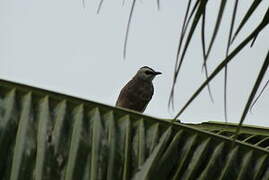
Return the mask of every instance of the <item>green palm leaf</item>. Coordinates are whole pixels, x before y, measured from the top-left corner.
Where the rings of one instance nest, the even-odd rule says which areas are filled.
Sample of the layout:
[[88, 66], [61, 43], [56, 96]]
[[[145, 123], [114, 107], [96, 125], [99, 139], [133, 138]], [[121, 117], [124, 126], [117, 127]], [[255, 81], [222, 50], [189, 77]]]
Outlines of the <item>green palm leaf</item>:
[[132, 111], [128, 111], [94, 102], [63, 95], [39, 89], [0, 80], [0, 118], [1, 168], [0, 179], [111, 179], [213, 179], [267, 179], [269, 167], [267, 162], [269, 150], [246, 142], [236, 141], [234, 147], [232, 139], [203, 130], [198, 126], [180, 124], [143, 115]]

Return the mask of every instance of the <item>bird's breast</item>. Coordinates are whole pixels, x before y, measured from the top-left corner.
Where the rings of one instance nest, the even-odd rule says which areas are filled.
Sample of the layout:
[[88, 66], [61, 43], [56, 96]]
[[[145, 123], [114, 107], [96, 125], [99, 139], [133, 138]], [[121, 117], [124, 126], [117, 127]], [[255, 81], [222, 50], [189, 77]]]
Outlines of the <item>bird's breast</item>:
[[137, 110], [135, 111], [143, 112], [151, 99], [153, 95], [154, 91], [153, 84], [151, 83], [153, 82], [131, 80], [133, 81], [128, 82], [121, 92], [116, 105], [130, 109]]

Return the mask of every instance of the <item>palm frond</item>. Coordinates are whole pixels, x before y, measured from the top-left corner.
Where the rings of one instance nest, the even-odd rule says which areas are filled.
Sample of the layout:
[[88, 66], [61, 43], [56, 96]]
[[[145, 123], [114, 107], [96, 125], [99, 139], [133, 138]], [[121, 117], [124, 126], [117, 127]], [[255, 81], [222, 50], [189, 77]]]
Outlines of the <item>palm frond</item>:
[[[227, 45], [226, 52], [226, 57], [228, 56], [231, 44], [231, 40], [233, 32], [235, 20], [236, 18], [236, 14], [238, 6], [238, 0], [235, 0], [235, 1], [232, 17], [229, 33]], [[227, 87], [228, 79], [228, 67], [226, 64], [224, 72], [224, 112], [225, 122], [228, 122], [228, 118], [227, 103], [227, 95], [228, 85]]]
[[129, 34], [131, 23], [132, 18], [136, 2], [136, 0], [133, 0], [132, 2], [131, 9], [129, 15], [127, 26], [125, 36], [124, 44], [123, 57], [126, 58], [127, 45]]
[[188, 3], [186, 10], [184, 19], [183, 24], [181, 30], [179, 42], [178, 48], [176, 56], [176, 60], [174, 68], [174, 73], [172, 86], [168, 102], [168, 107], [170, 107], [171, 106], [174, 111], [174, 95], [175, 85], [177, 80], [178, 72], [177, 74], [177, 69], [179, 61], [180, 50], [183, 43], [183, 40], [188, 26], [190, 22], [191, 17], [192, 18], [195, 11], [199, 3], [199, 0], [197, 0], [189, 16], [189, 13], [190, 9], [192, 1], [193, 0], [190, 0]]
[[254, 85], [252, 90], [250, 94], [247, 102], [244, 108], [244, 110], [241, 117], [240, 121], [235, 133], [234, 139], [236, 139], [238, 135], [243, 122], [244, 122], [246, 116], [253, 101], [261, 83], [264, 76], [266, 72], [269, 65], [269, 51], [268, 51], [266, 59], [265, 59], [262, 67], [256, 80], [255, 85]]
[[263, 0], [254, 0], [252, 4], [248, 10], [244, 17], [240, 23], [238, 28], [237, 29], [232, 39], [233, 42], [239, 33], [251, 16], [255, 11], [259, 5], [262, 1]]
[[[204, 68], [205, 71], [205, 77], [207, 80], [208, 76], [208, 70], [206, 58], [206, 49], [205, 34], [205, 23], [206, 11], [204, 11], [202, 19], [201, 34], [202, 49], [203, 55], [203, 61], [202, 72]], [[209, 96], [212, 102], [214, 102], [213, 96], [212, 93], [210, 86], [210, 84], [207, 85]]]
[[[179, 117], [189, 105], [200, 93], [204, 88], [228, 63], [252, 40], [259, 32], [265, 28], [268, 23], [266, 19], [265, 21], [263, 18], [263, 20], [255, 30], [244, 40], [223, 60], [215, 69], [211, 74], [206, 81], [204, 81], [201, 85], [190, 98], [180, 111], [177, 114], [174, 118], [175, 119]], [[266, 21], [267, 23], [265, 23]], [[269, 11], [268, 12], [269, 14]]]
[[0, 179], [48, 179], [52, 180], [65, 179], [106, 179], [110, 180], [135, 179], [154, 179], [158, 180], [167, 179], [205, 179], [209, 180], [220, 179], [234, 179], [238, 176], [242, 179], [268, 179], [268, 156], [269, 150], [260, 146], [238, 141], [232, 146], [233, 141], [229, 138], [206, 131], [190, 125], [176, 123], [143, 115], [139, 113], [52, 92], [6, 81], [0, 80], [0, 146], [0, 161]]
[[214, 29], [213, 34], [211, 37], [210, 43], [207, 51], [205, 56], [205, 60], [204, 61], [206, 62], [208, 58], [212, 48], [217, 35], [219, 30], [223, 15], [226, 4], [227, 1], [223, 1], [225, 0], [221, 1], [219, 10], [217, 18]]
[[[196, 12], [193, 21], [191, 25], [190, 30], [187, 36], [186, 43], [185, 41], [185, 46], [183, 47], [183, 51], [180, 57], [180, 51], [181, 53], [183, 39], [185, 35], [185, 31], [186, 29], [189, 21], [186, 22], [186, 26], [185, 27], [183, 26], [185, 29], [182, 33], [180, 39], [179, 48], [178, 46], [177, 53], [176, 62], [174, 76], [171, 91], [169, 99], [169, 105], [171, 101], [173, 105], [173, 103], [174, 91], [177, 80], [179, 73], [181, 67], [187, 50], [194, 33], [195, 30], [202, 15], [205, 10], [206, 6], [208, 0], [203, 1], [197, 0], [197, 1], [192, 11], [193, 12], [197, 11]], [[188, 9], [187, 9], [185, 17], [187, 16]], [[189, 8], [189, 3], [188, 6]], [[192, 17], [192, 12], [191, 15]], [[190, 16], [189, 19], [191, 18]]]
[[82, 0], [82, 5], [84, 9], [86, 7], [86, 3], [85, 0]]
[[157, 9], [160, 10], [160, 0], [157, 0]]
[[253, 108], [261, 96], [268, 85], [269, 84], [269, 80], [267, 80], [264, 86], [261, 91], [255, 99], [252, 104], [250, 108], [250, 110], [251, 112]]
[[99, 14], [104, 1], [105, 0], [100, 0], [97, 10], [97, 14]]

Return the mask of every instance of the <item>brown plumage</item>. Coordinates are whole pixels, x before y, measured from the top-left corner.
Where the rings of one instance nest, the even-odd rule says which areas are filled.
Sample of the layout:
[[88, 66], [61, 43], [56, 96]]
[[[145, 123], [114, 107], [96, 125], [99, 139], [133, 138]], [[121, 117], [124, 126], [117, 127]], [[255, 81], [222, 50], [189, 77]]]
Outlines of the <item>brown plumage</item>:
[[121, 91], [117, 101], [116, 106], [134, 110], [140, 112], [144, 112], [154, 93], [154, 88], [152, 82], [152, 81], [156, 75], [161, 74], [160, 72], [156, 72], [152, 69], [146, 66], [140, 68], [134, 77], [125, 85]]

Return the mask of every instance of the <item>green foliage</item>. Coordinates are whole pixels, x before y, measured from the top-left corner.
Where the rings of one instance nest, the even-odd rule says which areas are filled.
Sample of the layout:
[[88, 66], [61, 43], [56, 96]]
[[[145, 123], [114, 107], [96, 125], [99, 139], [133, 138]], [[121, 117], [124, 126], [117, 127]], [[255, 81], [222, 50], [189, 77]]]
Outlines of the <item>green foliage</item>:
[[0, 81], [0, 158], [1, 162], [0, 179], [92, 179], [161, 179], [203, 179], [207, 180], [214, 179], [269, 179], [268, 150], [262, 148], [237, 141], [234, 145], [231, 139], [194, 128], [190, 126], [149, 117], [141, 114], [55, 93], [4, 81]]

